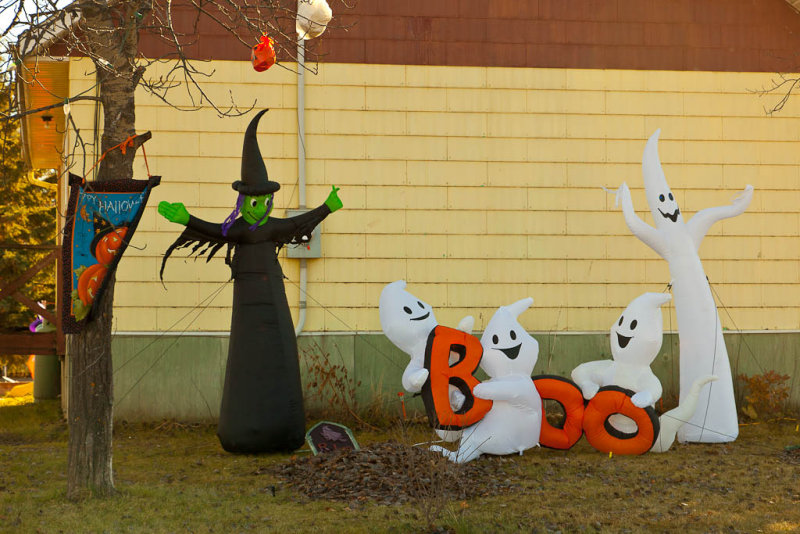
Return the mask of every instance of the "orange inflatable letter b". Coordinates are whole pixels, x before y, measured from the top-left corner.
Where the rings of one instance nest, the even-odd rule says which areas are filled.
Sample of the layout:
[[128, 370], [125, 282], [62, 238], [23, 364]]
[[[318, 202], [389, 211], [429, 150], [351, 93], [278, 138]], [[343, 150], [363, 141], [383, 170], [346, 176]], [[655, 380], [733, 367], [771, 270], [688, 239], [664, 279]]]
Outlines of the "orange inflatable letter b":
[[[442, 326], [436, 326], [429, 335], [425, 354], [425, 367], [429, 373], [429, 377], [423, 387], [421, 392], [429, 420], [433, 427], [448, 430], [457, 430], [474, 424], [481, 420], [492, 406], [492, 401], [472, 396], [472, 388], [481, 382], [473, 375], [481, 360], [483, 352], [479, 339], [462, 331]], [[450, 384], [457, 388], [465, 397], [464, 403], [459, 410], [453, 411], [450, 402]], [[451, 364], [451, 351], [459, 358]]]

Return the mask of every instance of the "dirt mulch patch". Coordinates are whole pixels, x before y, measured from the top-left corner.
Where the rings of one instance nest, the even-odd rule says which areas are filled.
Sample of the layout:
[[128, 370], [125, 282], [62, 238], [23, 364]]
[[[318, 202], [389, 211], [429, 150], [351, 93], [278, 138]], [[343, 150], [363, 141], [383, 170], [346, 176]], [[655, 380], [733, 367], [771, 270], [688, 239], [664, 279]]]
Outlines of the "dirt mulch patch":
[[461, 465], [453, 464], [438, 453], [429, 452], [426, 448], [413, 447], [395, 442], [385, 442], [370, 445], [359, 450], [340, 450], [311, 457], [294, 457], [289, 463], [277, 466], [272, 471], [290, 487], [313, 499], [321, 499], [345, 501], [373, 501], [383, 504], [396, 504], [434, 497], [448, 500], [453, 499], [462, 500], [480, 496], [495, 495], [520, 490], [506, 475], [509, 460], [502, 457], [488, 457], [480, 461]]
[[786, 448], [781, 454], [782, 456], [787, 462], [792, 463], [800, 464], [800, 446], [791, 446]]

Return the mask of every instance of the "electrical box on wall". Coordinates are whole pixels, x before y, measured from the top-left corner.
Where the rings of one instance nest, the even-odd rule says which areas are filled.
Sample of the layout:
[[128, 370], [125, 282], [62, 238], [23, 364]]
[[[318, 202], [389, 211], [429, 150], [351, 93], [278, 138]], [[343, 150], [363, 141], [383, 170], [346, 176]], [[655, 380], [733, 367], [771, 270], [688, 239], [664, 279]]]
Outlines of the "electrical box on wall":
[[[321, 224], [318, 224], [311, 233], [309, 240], [299, 245], [286, 245], [287, 255], [288, 258], [304, 258], [309, 259], [321, 257]], [[297, 216], [310, 211], [307, 209], [291, 209], [286, 211], [287, 218]]]

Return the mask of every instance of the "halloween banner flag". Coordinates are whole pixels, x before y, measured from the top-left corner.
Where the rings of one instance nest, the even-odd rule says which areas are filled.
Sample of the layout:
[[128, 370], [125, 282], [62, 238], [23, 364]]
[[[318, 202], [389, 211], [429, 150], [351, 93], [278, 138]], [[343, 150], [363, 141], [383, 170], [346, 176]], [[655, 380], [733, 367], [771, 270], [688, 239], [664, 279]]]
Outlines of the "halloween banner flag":
[[108, 275], [114, 271], [134, 233], [152, 188], [160, 184], [160, 176], [153, 176], [146, 180], [116, 180], [86, 183], [81, 177], [70, 174], [69, 180], [70, 192], [61, 258], [63, 297], [62, 327], [65, 333], [77, 334], [91, 318], [94, 301], [99, 301], [107, 282]]

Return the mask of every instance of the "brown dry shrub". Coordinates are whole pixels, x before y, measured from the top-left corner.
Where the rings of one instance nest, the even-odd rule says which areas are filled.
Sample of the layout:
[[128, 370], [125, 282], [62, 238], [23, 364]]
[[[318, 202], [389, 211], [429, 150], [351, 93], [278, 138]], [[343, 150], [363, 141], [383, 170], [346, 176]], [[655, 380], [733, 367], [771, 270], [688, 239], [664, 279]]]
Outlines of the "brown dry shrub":
[[743, 382], [745, 396], [744, 397], [745, 403], [742, 407], [742, 412], [751, 419], [775, 417], [783, 416], [789, 396], [789, 386], [787, 382], [790, 377], [771, 370], [761, 374], [749, 376], [740, 373], [737, 378]]

